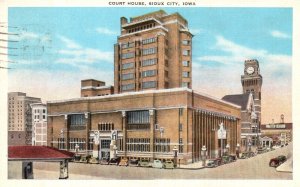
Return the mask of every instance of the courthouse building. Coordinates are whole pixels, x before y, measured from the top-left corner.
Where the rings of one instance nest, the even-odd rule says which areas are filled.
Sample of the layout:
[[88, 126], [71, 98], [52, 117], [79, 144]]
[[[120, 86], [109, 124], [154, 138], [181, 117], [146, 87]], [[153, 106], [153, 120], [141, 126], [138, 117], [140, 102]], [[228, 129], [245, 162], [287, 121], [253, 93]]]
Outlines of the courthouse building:
[[[237, 144], [240, 144], [241, 106], [192, 90], [192, 60], [191, 56], [192, 48], [192, 35], [189, 31], [187, 22], [179, 13], [169, 14], [163, 11], [158, 11], [129, 19], [121, 18], [121, 34], [118, 38], [118, 42], [115, 46], [114, 70], [114, 86], [106, 86], [104, 82], [91, 79], [81, 81], [81, 97], [79, 98], [57, 101], [51, 101], [47, 102], [48, 118], [48, 145], [70, 151], [101, 158], [106, 157], [114, 150], [117, 156], [130, 158], [162, 159], [160, 160], [174, 159], [174, 151], [178, 151], [178, 161], [183, 164], [197, 161], [201, 159], [201, 149], [204, 145], [207, 150], [207, 156], [212, 158], [217, 157], [226, 151], [231, 154], [235, 154]], [[220, 125], [225, 130], [220, 137]], [[113, 147], [112, 142], [117, 142]]]

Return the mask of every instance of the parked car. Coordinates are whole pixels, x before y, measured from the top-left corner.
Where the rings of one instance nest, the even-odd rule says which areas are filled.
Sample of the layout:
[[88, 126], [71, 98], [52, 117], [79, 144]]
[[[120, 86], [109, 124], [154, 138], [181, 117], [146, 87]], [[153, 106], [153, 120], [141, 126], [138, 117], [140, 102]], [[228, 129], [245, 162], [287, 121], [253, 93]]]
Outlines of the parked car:
[[225, 155], [223, 156], [222, 157], [222, 163], [225, 164], [230, 163], [230, 156]]
[[120, 157], [115, 157], [117, 158], [111, 158], [109, 161], [109, 165], [118, 165], [120, 161]]
[[211, 168], [217, 167], [222, 164], [221, 163], [218, 159], [217, 159], [209, 159], [206, 165], [206, 167]]
[[129, 166], [139, 166], [139, 160], [137, 159], [130, 159], [128, 163]]
[[277, 167], [282, 164], [282, 163], [286, 161], [286, 156], [282, 155], [278, 156], [274, 158], [270, 159], [269, 166], [272, 167]]
[[151, 162], [150, 164], [149, 160], [143, 159], [139, 161], [138, 165], [142, 167], [151, 167]]
[[122, 158], [118, 165], [121, 166], [126, 166], [127, 168], [128, 164], [128, 159], [127, 158], [123, 158], [123, 160]]
[[230, 162], [235, 162], [237, 160], [237, 156], [235, 155], [229, 155], [229, 158]]
[[174, 169], [174, 165], [173, 161], [165, 161], [163, 165], [164, 168], [167, 169]]
[[244, 152], [242, 153], [240, 158], [242, 159], [246, 159], [252, 157], [256, 156], [255, 155], [255, 153], [251, 151], [249, 152]]
[[163, 167], [163, 163], [159, 160], [154, 160], [152, 164], [153, 169], [154, 168], [157, 168], [162, 169]]
[[99, 164], [98, 159], [94, 157], [91, 157], [88, 162], [91, 164]]
[[98, 162], [102, 165], [108, 165], [109, 164], [109, 160], [111, 159], [107, 158], [103, 157], [105, 158], [103, 158]]

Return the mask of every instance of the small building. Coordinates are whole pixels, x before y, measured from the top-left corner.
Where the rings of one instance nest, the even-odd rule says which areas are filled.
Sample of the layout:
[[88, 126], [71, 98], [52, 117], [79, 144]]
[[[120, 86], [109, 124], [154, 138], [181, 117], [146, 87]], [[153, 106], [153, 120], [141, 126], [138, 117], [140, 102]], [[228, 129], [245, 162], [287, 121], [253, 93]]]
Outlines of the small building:
[[60, 179], [64, 179], [68, 178], [68, 161], [73, 158], [74, 154], [70, 152], [56, 149], [51, 147], [43, 146], [8, 146], [8, 179], [33, 179], [34, 175], [33, 166], [34, 162], [59, 162], [60, 166]]
[[39, 103], [35, 103], [30, 105], [32, 110], [32, 145], [47, 145], [47, 109], [46, 104]]
[[105, 95], [109, 95], [113, 94], [114, 90], [114, 87], [112, 86], [107, 86], [106, 87], [105, 82], [93, 79], [88, 79], [84, 80], [81, 80], [81, 97], [101, 96]]

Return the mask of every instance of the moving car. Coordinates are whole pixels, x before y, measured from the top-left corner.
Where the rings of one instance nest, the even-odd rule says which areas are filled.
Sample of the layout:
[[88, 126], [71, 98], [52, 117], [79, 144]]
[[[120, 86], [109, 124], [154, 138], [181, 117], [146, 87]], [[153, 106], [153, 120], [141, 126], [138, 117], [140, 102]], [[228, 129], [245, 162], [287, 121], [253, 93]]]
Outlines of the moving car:
[[130, 159], [129, 162], [129, 166], [134, 166], [132, 167], [136, 166], [139, 166], [139, 160], [137, 159]]
[[126, 166], [127, 168], [128, 164], [128, 159], [127, 158], [123, 158], [123, 160], [122, 158], [118, 165], [121, 166]]
[[174, 165], [173, 161], [165, 161], [163, 165], [164, 168], [167, 169], [174, 169]]
[[108, 165], [109, 164], [109, 160], [111, 159], [107, 158], [103, 157], [105, 158], [103, 158], [98, 162], [102, 165]]
[[117, 158], [111, 158], [109, 162], [109, 165], [118, 165], [120, 161], [120, 157], [115, 157]]
[[277, 167], [282, 164], [282, 163], [286, 161], [286, 156], [282, 155], [278, 156], [274, 158], [270, 159], [269, 166], [272, 167]]
[[153, 169], [154, 168], [157, 168], [162, 169], [163, 167], [163, 163], [159, 160], [154, 160], [152, 164]]
[[149, 160], [143, 159], [139, 161], [138, 165], [142, 167], [151, 167], [151, 162], [150, 164]]

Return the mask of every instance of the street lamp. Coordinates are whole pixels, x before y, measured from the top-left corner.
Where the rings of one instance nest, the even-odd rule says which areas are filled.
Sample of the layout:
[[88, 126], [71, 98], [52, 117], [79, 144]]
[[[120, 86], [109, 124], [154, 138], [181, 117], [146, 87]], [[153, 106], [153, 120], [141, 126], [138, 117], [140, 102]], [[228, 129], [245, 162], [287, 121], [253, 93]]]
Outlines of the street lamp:
[[177, 146], [176, 148], [176, 144], [173, 149], [174, 155], [174, 167], [177, 167], [177, 158], [178, 154], [177, 156], [178, 151]]
[[248, 143], [249, 151], [250, 153], [251, 149], [251, 144], [252, 146], [251, 141], [251, 139]]
[[78, 153], [79, 149], [79, 145], [77, 143], [75, 146], [75, 161], [79, 161], [79, 157]]
[[240, 149], [240, 145], [241, 144], [237, 143], [236, 148], [236, 155], [238, 159], [239, 157]]
[[201, 152], [202, 156], [202, 166], [205, 167], [206, 157], [206, 150], [207, 150], [205, 145], [203, 145], [201, 151], [202, 149], [202, 154]]

